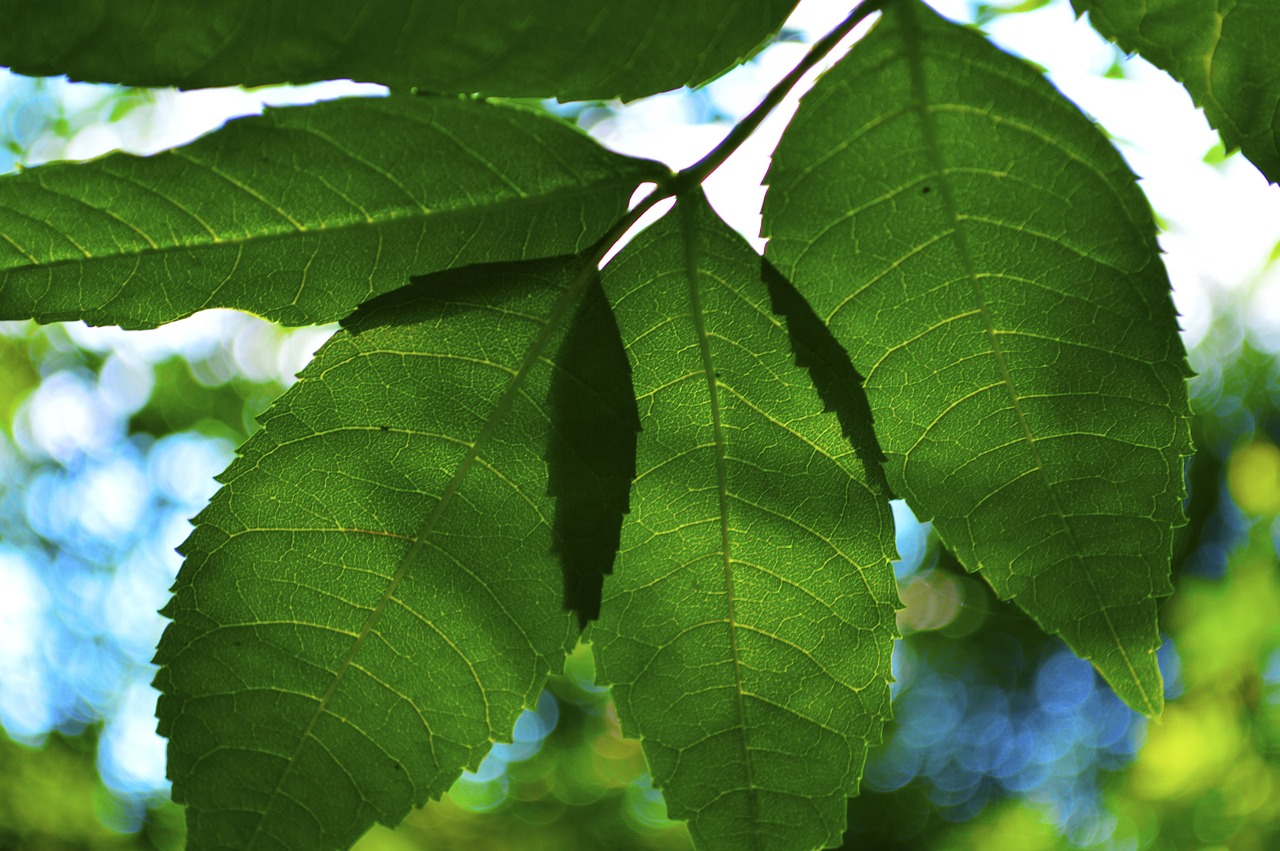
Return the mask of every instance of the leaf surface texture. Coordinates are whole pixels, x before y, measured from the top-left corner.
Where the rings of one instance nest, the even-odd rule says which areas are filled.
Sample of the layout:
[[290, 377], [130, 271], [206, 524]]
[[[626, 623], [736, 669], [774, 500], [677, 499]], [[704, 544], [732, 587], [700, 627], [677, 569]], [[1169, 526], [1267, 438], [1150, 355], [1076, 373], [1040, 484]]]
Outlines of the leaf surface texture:
[[1078, 13], [1088, 12], [1092, 26], [1129, 53], [1137, 53], [1181, 82], [1215, 128], [1219, 130], [1228, 149], [1240, 148], [1272, 183], [1280, 183], [1280, 67], [1275, 54], [1280, 41], [1280, 16], [1272, 0], [1071, 0]]
[[1185, 360], [1149, 208], [1122, 160], [1097, 129], [1031, 68], [912, 0], [890, 4], [873, 31], [807, 95], [775, 154], [765, 209], [767, 255], [812, 303], [865, 377], [891, 485], [935, 529], [962, 561], [1098, 667], [1120, 696], [1141, 712], [1159, 713], [1163, 696], [1157, 661], [1156, 598], [1168, 593], [1172, 529], [1182, 521], [1182, 458], [1190, 452]]
[[0, 1], [0, 63], [27, 75], [68, 75], [76, 80], [187, 88], [349, 79], [436, 92], [559, 98], [563, 100], [633, 98], [706, 81], [733, 66], [777, 32], [797, 0], [555, 0], [366, 0], [356, 3], [339, 0], [171, 0], [159, 5], [149, 0], [71, 0], [63, 2]]
[[45, 165], [0, 180], [0, 317], [150, 327], [211, 307], [239, 308], [288, 324], [320, 323], [342, 318], [367, 299], [408, 283], [408, 277], [463, 265], [574, 253], [595, 241], [622, 214], [637, 183], [664, 172], [660, 165], [611, 154], [571, 125], [529, 110], [465, 100], [405, 96], [349, 99], [286, 109], [236, 121], [187, 146], [146, 158], [116, 154], [89, 163]]
[[294, 387], [276, 403], [220, 480], [224, 485], [197, 520], [167, 614], [172, 619], [157, 653], [160, 731], [167, 737], [175, 800], [187, 805], [191, 849], [325, 849], [346, 847], [376, 820], [394, 826], [409, 809], [445, 791], [465, 766], [474, 769], [494, 741], [508, 741], [519, 711], [535, 702], [549, 671], [558, 668], [576, 630], [562, 603], [562, 580], [553, 545], [545, 454], [551, 372], [584, 283], [579, 259], [558, 259], [460, 269], [431, 276], [364, 306], [318, 353]]
[[889, 503], [792, 355], [784, 321], [770, 312], [770, 293], [761, 277], [761, 259], [698, 198], [681, 198], [674, 212], [638, 236], [601, 274], [632, 362], [641, 423], [632, 511], [624, 523], [617, 570], [606, 586], [600, 621], [590, 628], [601, 682], [611, 684], [625, 734], [640, 737], [656, 785], [663, 788], [672, 818], [686, 818], [699, 849], [810, 849], [841, 840], [848, 797], [855, 793], [868, 746], [879, 741], [889, 710], [890, 659], [897, 599], [890, 559], [895, 555]]

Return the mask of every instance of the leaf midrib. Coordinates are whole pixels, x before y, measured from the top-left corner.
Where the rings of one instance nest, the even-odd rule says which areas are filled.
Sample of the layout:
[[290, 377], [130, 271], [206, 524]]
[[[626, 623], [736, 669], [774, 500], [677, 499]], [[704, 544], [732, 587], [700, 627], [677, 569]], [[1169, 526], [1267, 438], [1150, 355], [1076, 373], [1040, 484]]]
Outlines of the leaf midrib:
[[928, 100], [921, 48], [923, 37], [917, 25], [915, 0], [900, 0], [898, 7], [912, 92], [913, 108], [918, 117], [926, 151], [946, 214], [951, 224], [951, 234], [965, 275], [969, 280], [979, 310], [990, 349], [999, 367], [1002, 383], [1007, 387], [1011, 404], [1057, 519], [1068, 540], [1072, 557], [1079, 565], [1094, 599], [1096, 608], [1102, 615], [1117, 649], [1150, 714], [1155, 714], [1155, 705], [1138, 675], [1127, 649], [1119, 636], [1100, 589], [1088, 565], [1081, 556], [1082, 550], [1069, 523], [1028, 422], [1002, 350], [980, 276], [974, 263], [963, 225], [965, 220], [959, 213], [954, 190]]
[[[393, 214], [375, 218], [367, 215], [335, 224], [324, 223], [298, 228], [254, 232], [241, 236], [220, 237], [212, 234], [210, 239], [185, 243], [155, 244], [150, 234], [125, 221], [120, 221], [154, 244], [134, 250], [91, 254], [81, 257], [60, 258], [49, 262], [33, 261], [29, 264], [0, 267], [0, 276], [35, 268], [52, 269], [68, 265], [79, 266], [97, 261], [181, 252], [210, 250], [253, 243], [269, 243], [276, 240], [334, 233], [363, 228], [373, 229], [416, 220], [426, 221], [444, 217], [500, 212], [511, 208], [590, 195], [623, 186], [637, 186], [643, 182], [643, 174], [610, 177], [591, 184], [560, 187], [541, 193], [501, 199], [471, 206], [434, 209], [414, 207], [406, 214]], [[46, 187], [46, 191], [54, 192], [59, 197], [84, 203], [82, 199]], [[29, 256], [23, 248], [15, 244], [16, 249]], [[113, 216], [109, 211], [94, 209], [99, 212]]]
[[[745, 775], [748, 816], [754, 826], [760, 822], [759, 809], [750, 742], [750, 729], [747, 722], [741, 657], [738, 645], [735, 592], [733, 580], [728, 506], [729, 496], [725, 441], [719, 395], [719, 382], [703, 313], [699, 286], [700, 278], [697, 208], [700, 199], [680, 198], [677, 203], [681, 217], [681, 230], [691, 318], [697, 338], [708, 394], [714, 442], [721, 547], [726, 595], [726, 622], [728, 627], [732, 669], [734, 673], [736, 702]], [[752, 831], [752, 847], [761, 848], [759, 831]]]

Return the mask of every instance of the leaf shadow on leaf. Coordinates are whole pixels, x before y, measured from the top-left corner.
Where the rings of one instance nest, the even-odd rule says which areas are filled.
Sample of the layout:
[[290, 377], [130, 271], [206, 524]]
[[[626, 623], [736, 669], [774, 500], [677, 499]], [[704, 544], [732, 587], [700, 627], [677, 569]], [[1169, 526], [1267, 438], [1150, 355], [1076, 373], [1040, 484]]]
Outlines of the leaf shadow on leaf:
[[552, 428], [545, 457], [548, 463], [548, 494], [557, 498], [554, 525], [555, 547], [562, 564], [565, 608], [576, 613], [580, 629], [599, 617], [604, 578], [611, 573], [619, 546], [623, 517], [629, 510], [630, 491], [636, 472], [637, 437], [640, 424], [630, 365], [615, 318], [597, 276], [588, 286], [557, 354], [550, 390]]
[[[548, 464], [547, 494], [556, 498], [553, 551], [559, 556], [564, 582], [564, 609], [576, 613], [580, 629], [599, 616], [604, 577], [612, 573], [636, 468], [636, 443], [640, 426], [629, 361], [612, 311], [597, 278], [588, 283], [558, 349], [547, 402], [552, 423], [544, 456]], [[341, 323], [353, 335], [382, 326], [445, 321], [476, 309], [501, 310], [508, 297], [518, 294], [541, 264], [556, 269], [564, 264], [564, 259], [465, 267], [416, 278], [409, 285], [367, 301]], [[521, 274], [501, 275], [505, 265]], [[490, 282], [478, 288], [476, 281]]]
[[886, 459], [873, 429], [873, 417], [864, 386], [864, 378], [853, 364], [847, 352], [797, 289], [771, 262], [761, 258], [761, 275], [770, 295], [772, 311], [784, 318], [796, 365], [807, 371], [826, 411], [836, 415], [844, 435], [849, 440], [871, 483], [886, 500], [894, 497], [882, 467]]
[[[443, 322], [449, 318], [475, 310], [500, 306], [523, 287], [528, 287], [528, 275], [536, 276], [539, 265], [551, 268], [564, 263], [564, 257], [538, 261], [520, 261], [472, 265], [411, 278], [408, 284], [368, 300], [340, 322], [343, 329], [353, 334], [379, 327], [414, 324], [429, 321]], [[501, 274], [504, 267], [513, 270], [510, 276]]]

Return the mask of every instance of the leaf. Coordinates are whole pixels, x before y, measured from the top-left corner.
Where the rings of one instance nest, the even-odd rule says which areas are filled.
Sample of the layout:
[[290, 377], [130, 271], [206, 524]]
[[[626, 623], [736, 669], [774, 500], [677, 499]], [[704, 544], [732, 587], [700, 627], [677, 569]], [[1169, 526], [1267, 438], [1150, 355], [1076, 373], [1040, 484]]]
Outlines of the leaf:
[[1126, 51], [1139, 54], [1183, 84], [1230, 149], [1240, 148], [1272, 183], [1280, 183], [1280, 67], [1275, 60], [1275, 47], [1280, 41], [1280, 19], [1271, 0], [1072, 0], [1078, 15], [1087, 12], [1094, 28]]
[[807, 95], [775, 154], [765, 208], [768, 256], [813, 304], [865, 377], [891, 484], [922, 519], [933, 518], [937, 532], [970, 570], [980, 570], [1001, 597], [1012, 598], [1047, 630], [1061, 635], [1076, 653], [1092, 660], [1120, 696], [1140, 711], [1156, 715], [1162, 706], [1155, 599], [1168, 593], [1172, 527], [1182, 522], [1182, 460], [1190, 448], [1185, 358], [1148, 207], [1122, 160], [1091, 123], [1029, 67], [915, 2], [894, 2], [871, 33]]
[[564, 576], [565, 607], [576, 612], [580, 628], [598, 617], [604, 578], [611, 573], [619, 545], [623, 516], [629, 509], [629, 497], [636, 470], [636, 435], [640, 428], [629, 363], [609, 305], [598, 283], [589, 288], [556, 356], [557, 367], [550, 385], [552, 429], [548, 453], [548, 494], [556, 497], [555, 538]]
[[160, 7], [148, 0], [79, 0], [33, 3], [29, 0], [0, 0], [0, 62], [25, 75], [67, 75], [77, 80], [186, 88], [302, 82], [344, 78], [437, 92], [469, 92], [522, 97], [558, 97], [563, 100], [634, 98], [709, 80], [742, 60], [778, 30], [797, 0], [642, 0], [529, 2], [524, 0], [369, 0], [357, 4], [335, 0], [224, 0], [216, 3], [170, 0]]
[[591, 629], [600, 681], [610, 683], [624, 732], [641, 739], [656, 784], [664, 789], [672, 818], [687, 818], [699, 849], [805, 849], [839, 842], [869, 745], [878, 742], [889, 711], [890, 662], [897, 597], [889, 560], [895, 557], [890, 507], [790, 353], [786, 329], [769, 311], [769, 293], [760, 276], [760, 259], [706, 207], [704, 199], [681, 198], [673, 214], [639, 235], [602, 274], [631, 358], [642, 423], [632, 514], [625, 520], [617, 571], [606, 586], [601, 618]]
[[594, 242], [624, 211], [637, 183], [665, 173], [663, 166], [614, 155], [571, 126], [533, 111], [472, 101], [404, 96], [350, 99], [285, 109], [238, 121], [188, 146], [147, 158], [116, 154], [89, 163], [48, 165], [0, 180], [0, 317], [152, 327], [210, 307], [240, 308], [288, 324], [322, 323], [340, 318], [369, 298], [407, 284], [408, 276], [474, 263], [537, 258], [578, 251]]
[[183, 548], [186, 559], [165, 614], [172, 619], [157, 651], [160, 733], [169, 738], [169, 771], [175, 800], [187, 804], [190, 848], [344, 848], [376, 820], [392, 826], [412, 807], [444, 792], [465, 767], [475, 769], [493, 741], [508, 740], [519, 712], [534, 703], [550, 670], [557, 669], [576, 632], [564, 611], [543, 456], [549, 425], [547, 406], [553, 360], [588, 278], [577, 259], [562, 259], [464, 268], [432, 276], [364, 306], [320, 351], [243, 447]]

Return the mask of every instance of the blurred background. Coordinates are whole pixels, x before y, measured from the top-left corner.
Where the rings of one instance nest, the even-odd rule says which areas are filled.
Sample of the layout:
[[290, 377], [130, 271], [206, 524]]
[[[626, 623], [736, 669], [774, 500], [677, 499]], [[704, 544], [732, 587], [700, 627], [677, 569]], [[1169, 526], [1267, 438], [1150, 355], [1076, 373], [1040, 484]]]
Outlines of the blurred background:
[[[1177, 594], [1162, 604], [1162, 662], [1170, 701], [1161, 723], [1150, 724], [1121, 705], [1090, 669], [965, 572], [903, 505], [898, 504], [902, 640], [895, 651], [895, 718], [867, 766], [862, 795], [850, 802], [848, 849], [1265, 849], [1280, 847], [1280, 430], [1280, 198], [1248, 162], [1226, 152], [1179, 86], [1142, 61], [1128, 59], [1077, 21], [1063, 0], [989, 4], [937, 0], [939, 12], [983, 27], [999, 44], [1034, 61], [1115, 139], [1153, 202], [1190, 354], [1197, 454], [1188, 467], [1190, 524], [1178, 534], [1174, 565]], [[182, 813], [167, 799], [163, 742], [154, 732], [151, 656], [164, 624], [158, 613], [181, 561], [175, 552], [237, 446], [332, 329], [283, 329], [244, 314], [216, 310], [151, 332], [0, 322], [0, 849], [181, 849]], [[607, 692], [593, 685], [590, 653], [584, 646], [480, 768], [394, 831], [376, 828], [357, 844], [360, 851], [427, 849], [689, 849], [688, 831], [667, 819], [636, 742], [623, 739]], [[381, 90], [347, 83], [261, 90], [145, 91], [24, 78], [0, 71], [0, 172], [123, 149], [153, 153], [264, 107]], [[849, 8], [843, 1], [805, 0], [775, 43], [752, 62], [696, 93], [678, 92], [631, 104], [544, 104], [617, 149], [685, 166], [701, 157]], [[730, 222], [754, 239], [770, 140], [785, 126], [785, 107], [708, 185], [713, 201]]]

